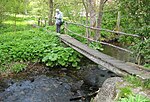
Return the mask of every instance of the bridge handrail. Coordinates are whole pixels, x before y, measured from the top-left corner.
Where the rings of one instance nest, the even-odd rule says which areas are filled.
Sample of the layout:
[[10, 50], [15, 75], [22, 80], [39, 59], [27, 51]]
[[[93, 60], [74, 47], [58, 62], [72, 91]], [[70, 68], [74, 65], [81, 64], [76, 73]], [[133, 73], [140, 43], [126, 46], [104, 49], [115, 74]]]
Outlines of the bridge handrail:
[[89, 28], [95, 30], [104, 31], [113, 33], [123, 35], [137, 37], [142, 37], [137, 34], [130, 34], [118, 31], [115, 31], [107, 29], [100, 28], [92, 27], [81, 24], [78, 23], [68, 22], [67, 21], [64, 23], [68, 24], [72, 24], [85, 27], [85, 28]]
[[84, 38], [94, 42], [100, 43], [104, 45], [108, 45], [116, 48], [130, 53], [134, 53], [131, 51], [126, 49], [113, 45], [109, 43], [98, 41], [87, 37], [83, 36], [80, 34], [74, 32], [70, 30], [65, 26], [65, 29], [70, 32], [76, 35]]

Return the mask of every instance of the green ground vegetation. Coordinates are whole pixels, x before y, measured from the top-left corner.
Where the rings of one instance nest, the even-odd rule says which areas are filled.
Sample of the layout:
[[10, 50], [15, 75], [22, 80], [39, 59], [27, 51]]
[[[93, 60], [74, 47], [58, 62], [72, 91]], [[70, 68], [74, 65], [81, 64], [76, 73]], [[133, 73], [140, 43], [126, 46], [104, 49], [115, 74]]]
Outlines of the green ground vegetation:
[[116, 102], [150, 102], [150, 99], [149, 99], [146, 97], [139, 95], [129, 95], [129, 96], [124, 98], [120, 98], [120, 100]]
[[54, 32], [48, 32], [47, 33], [46, 28], [33, 28], [29, 25], [28, 25], [24, 19], [25, 18], [19, 18], [17, 22], [17, 29], [15, 32], [13, 28], [13, 24], [11, 25], [7, 25], [7, 22], [11, 22], [10, 20], [3, 23], [6, 25], [0, 25], [2, 26], [1, 31], [2, 31], [0, 35], [0, 68], [1, 72], [12, 70], [17, 73], [22, 70], [25, 69], [25, 65], [21, 63], [30, 61], [31, 62], [40, 62], [45, 64], [50, 67], [60, 66], [71, 67], [79, 67], [78, 64], [78, 62], [80, 62], [81, 55], [69, 47], [65, 47], [61, 42], [57, 36], [58, 35]]
[[119, 88], [120, 91], [116, 100], [118, 101], [116, 102], [150, 102], [150, 99], [147, 97], [137, 94], [133, 93], [132, 91], [133, 89], [138, 87], [142, 87], [142, 90], [145, 91], [150, 89], [150, 80], [142, 80], [137, 77], [133, 76], [127, 76], [123, 79], [126, 79], [124, 80], [130, 83], [130, 85], [128, 85], [122, 88]]
[[142, 80], [135, 76], [133, 76], [129, 75], [131, 76], [126, 76], [124, 79], [128, 82], [130, 82], [133, 86], [138, 87], [142, 87], [146, 89], [150, 89], [150, 80], [146, 79], [148, 80]]
[[133, 88], [142, 87], [144, 92], [144, 90], [149, 90], [150, 88], [150, 80], [142, 80], [137, 77], [133, 76], [127, 76], [123, 79], [126, 79], [124, 80], [128, 82], [132, 84], [122, 88], [120, 88], [119, 96], [118, 97], [118, 101], [116, 102], [150, 102], [150, 99], [148, 97], [144, 97], [144, 96], [138, 94], [134, 94], [132, 91]]

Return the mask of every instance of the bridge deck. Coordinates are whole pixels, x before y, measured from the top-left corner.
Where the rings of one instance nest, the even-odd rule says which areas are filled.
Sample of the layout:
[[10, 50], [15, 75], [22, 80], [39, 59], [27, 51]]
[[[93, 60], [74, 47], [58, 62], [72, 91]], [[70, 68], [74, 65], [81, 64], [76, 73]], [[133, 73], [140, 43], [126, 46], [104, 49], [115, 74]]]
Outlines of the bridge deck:
[[135, 75], [143, 79], [150, 79], [150, 72], [142, 69], [139, 69], [139, 68], [135, 66], [131, 66], [122, 61], [116, 59], [100, 52], [98, 51], [88, 47], [87, 45], [83, 44], [75, 39], [71, 37], [68, 35], [62, 35], [58, 36], [60, 37], [62, 41], [68, 45], [82, 54], [94, 62], [103, 66], [109, 70], [119, 75], [126, 75], [128, 74]]

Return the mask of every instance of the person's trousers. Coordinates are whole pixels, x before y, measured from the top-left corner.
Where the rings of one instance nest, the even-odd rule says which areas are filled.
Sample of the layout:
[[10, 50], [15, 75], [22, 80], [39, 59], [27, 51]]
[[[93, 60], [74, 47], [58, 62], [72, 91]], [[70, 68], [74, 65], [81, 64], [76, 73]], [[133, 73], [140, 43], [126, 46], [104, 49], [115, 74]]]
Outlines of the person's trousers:
[[60, 33], [60, 31], [61, 25], [57, 24], [56, 25], [56, 32], [59, 33]]

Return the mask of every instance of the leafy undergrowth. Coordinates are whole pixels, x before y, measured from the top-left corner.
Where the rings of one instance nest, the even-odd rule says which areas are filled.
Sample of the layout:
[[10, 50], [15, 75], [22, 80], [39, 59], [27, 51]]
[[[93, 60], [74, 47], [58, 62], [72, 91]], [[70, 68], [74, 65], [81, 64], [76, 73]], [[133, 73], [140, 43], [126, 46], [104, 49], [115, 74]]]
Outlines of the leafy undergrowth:
[[150, 102], [150, 99], [149, 98], [138, 94], [134, 94], [131, 89], [130, 87], [125, 87], [120, 89], [119, 98], [117, 102]]
[[129, 96], [125, 98], [121, 98], [118, 102], [150, 102], [150, 99], [147, 98], [140, 95], [129, 95]]
[[138, 78], [139, 77], [131, 76], [127, 76], [126, 78], [125, 76], [125, 80], [129, 82], [131, 84], [124, 84], [127, 86], [119, 88], [120, 91], [117, 98], [117, 102], [150, 102], [149, 93], [150, 85], [150, 81], [148, 80], [143, 81]]
[[[10, 63], [15, 62], [25, 62], [29, 61], [34, 62], [43, 62], [48, 66], [52, 67], [57, 66], [63, 66], [68, 67], [66, 66], [73, 67], [78, 67], [78, 63], [80, 60], [80, 54], [68, 47], [63, 47], [63, 45], [60, 41], [56, 34], [56, 33], [41, 31], [40, 29], [33, 29], [35, 30], [17, 31], [16, 33], [10, 32], [3, 34], [0, 35], [0, 70], [8, 70], [3, 67]], [[17, 72], [18, 72], [24, 69], [22, 66], [23, 65], [15, 65], [14, 67], [14, 71]]]

